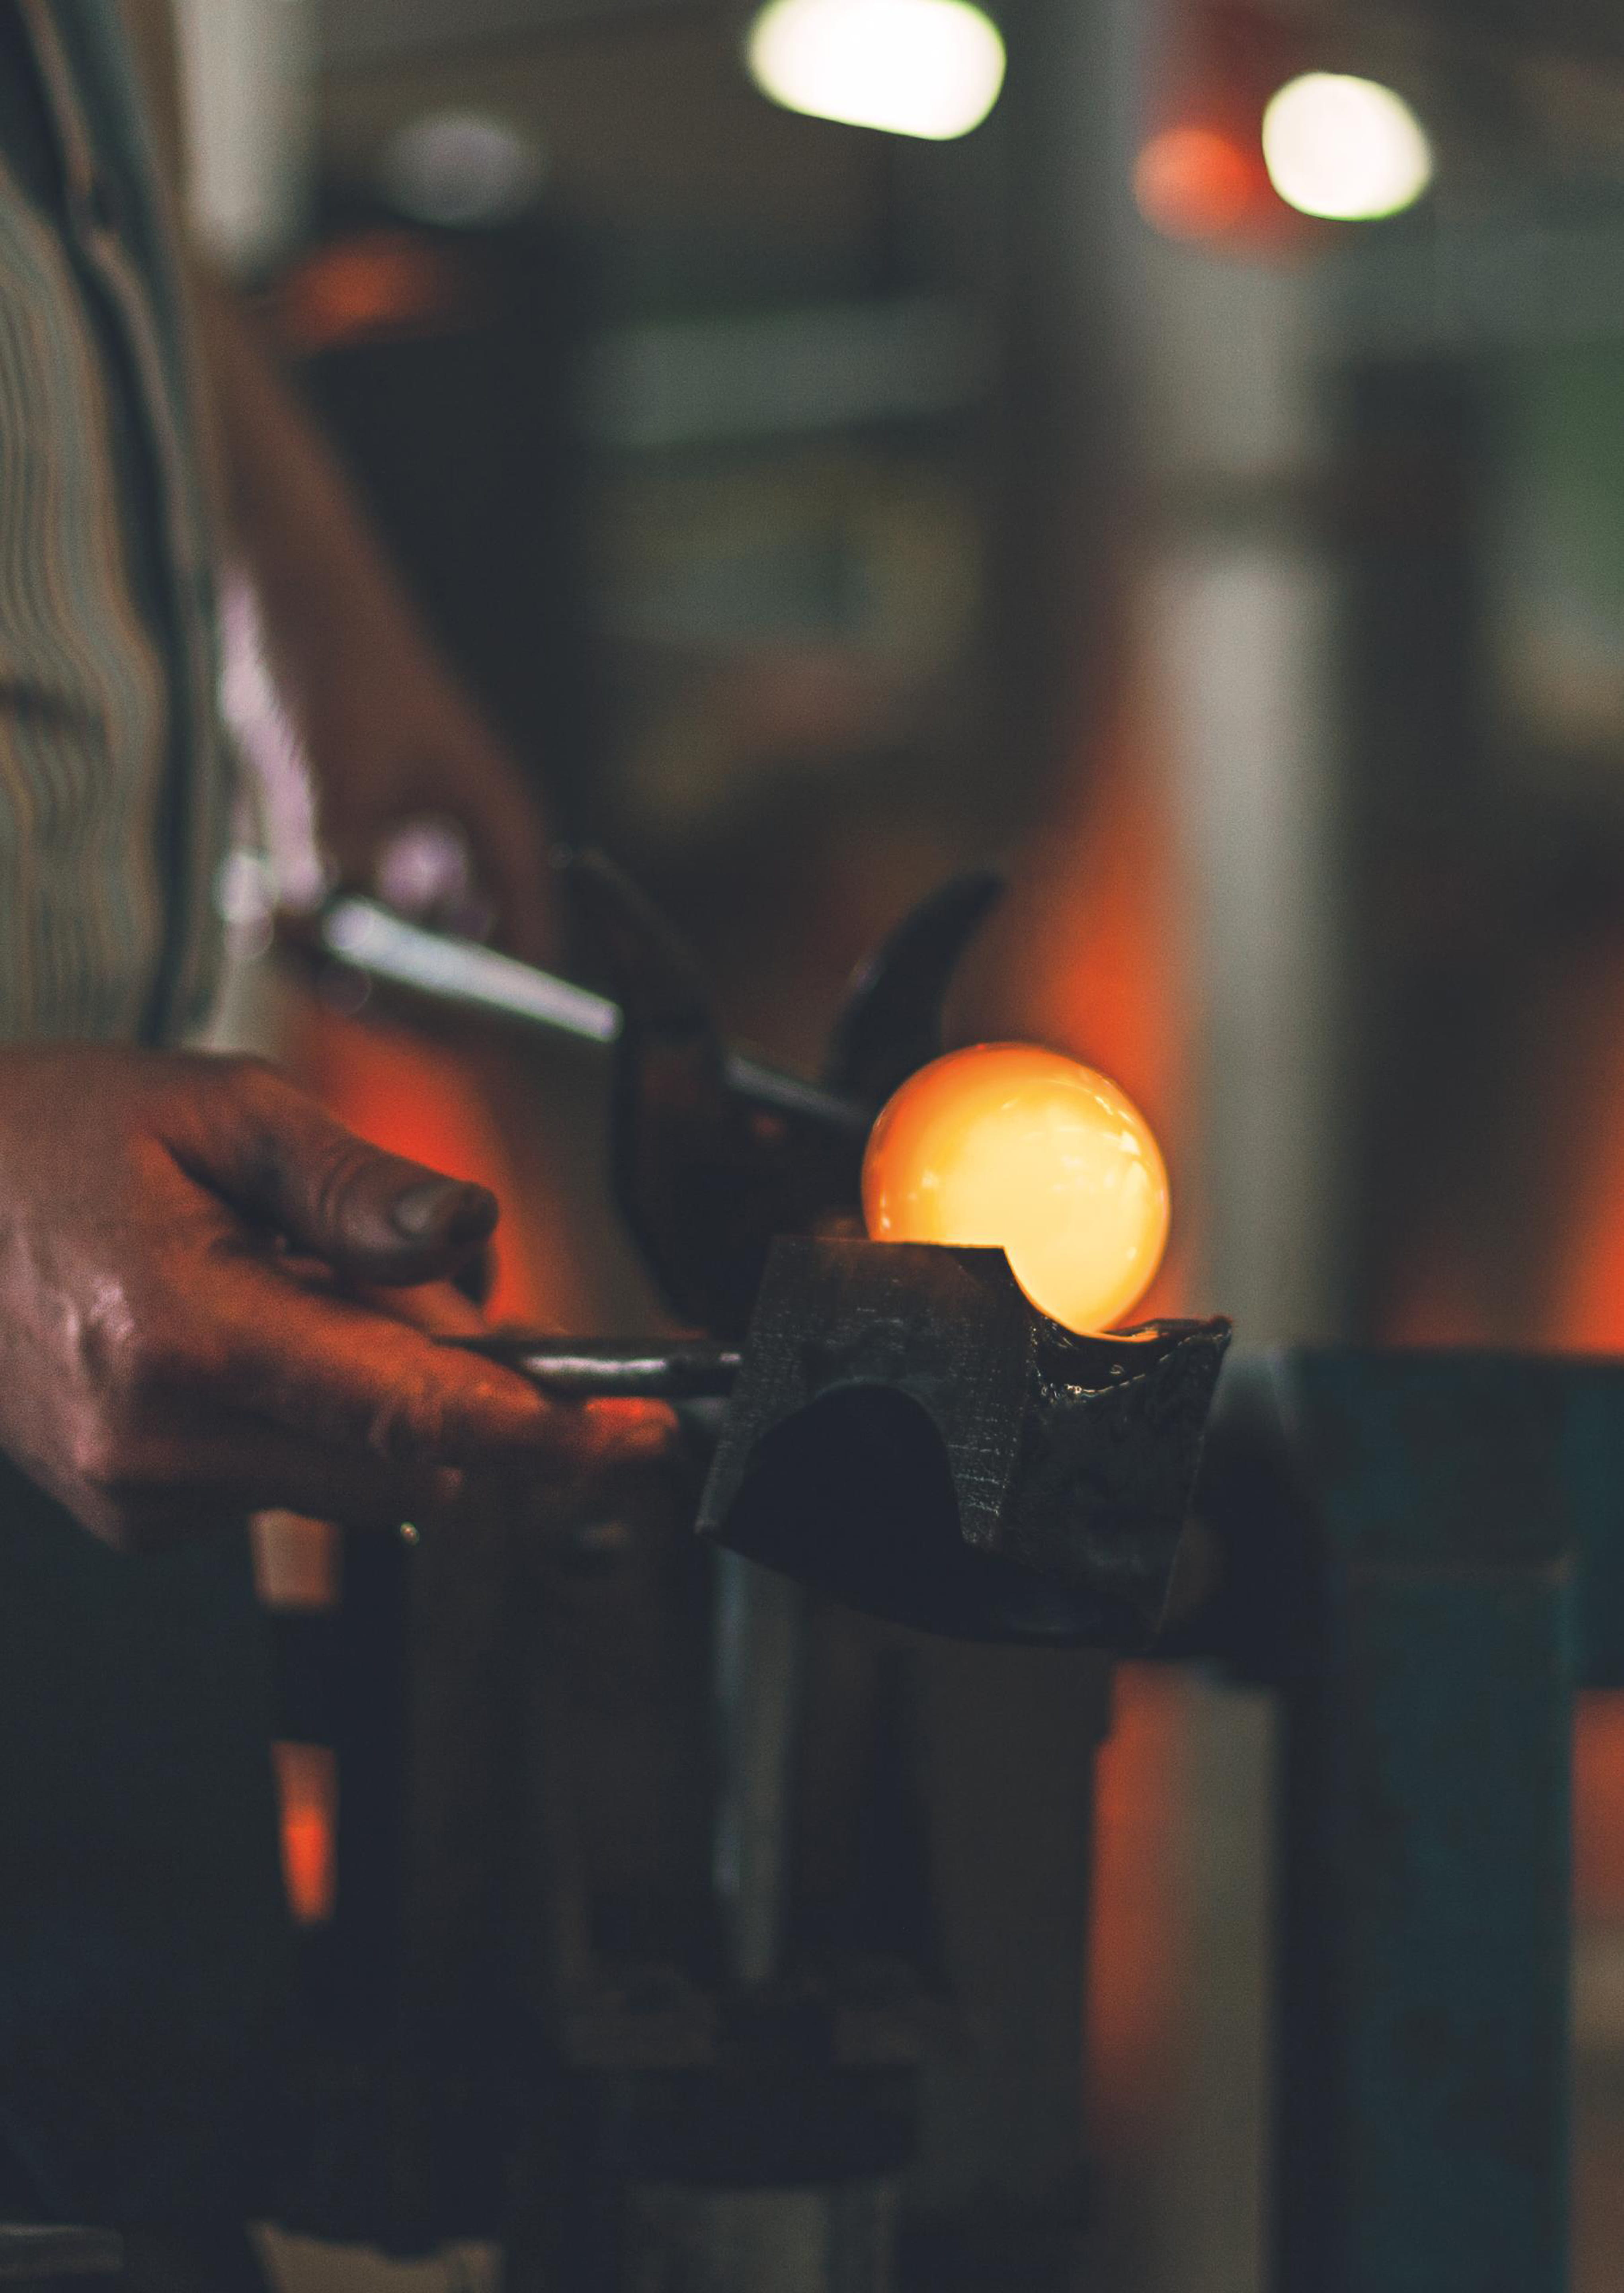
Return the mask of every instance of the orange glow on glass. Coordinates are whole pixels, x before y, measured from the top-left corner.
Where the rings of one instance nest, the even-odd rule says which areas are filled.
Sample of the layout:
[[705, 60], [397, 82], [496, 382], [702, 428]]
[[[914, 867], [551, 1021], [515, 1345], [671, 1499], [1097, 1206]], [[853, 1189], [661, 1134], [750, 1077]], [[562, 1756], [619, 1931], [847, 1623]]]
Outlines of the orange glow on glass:
[[1161, 1155], [1145, 1120], [1119, 1088], [1098, 1072], [1045, 1049], [1021, 1044], [986, 1044], [949, 1054], [922, 1069], [898, 1090], [874, 1125], [865, 1156], [862, 1187], [865, 1219], [873, 1239], [1003, 1247], [1022, 1291], [1042, 1312], [1079, 1333], [1106, 1329], [1119, 1322], [1148, 1288], [1160, 1261], [1169, 1223], [1169, 1190]]

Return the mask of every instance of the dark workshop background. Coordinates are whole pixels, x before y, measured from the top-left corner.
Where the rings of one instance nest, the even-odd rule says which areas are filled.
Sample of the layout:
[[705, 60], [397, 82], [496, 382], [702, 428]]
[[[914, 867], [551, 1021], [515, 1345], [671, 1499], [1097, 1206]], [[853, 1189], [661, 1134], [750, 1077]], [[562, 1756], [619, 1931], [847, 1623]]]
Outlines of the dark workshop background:
[[[1114, 1073], [1159, 1124], [1174, 1176], [1178, 1239], [1158, 1304], [1232, 1314], [1243, 1334], [1624, 1348], [1624, 18], [1604, 0], [1281, 0], [1267, 11], [1199, 0], [1003, 0], [1004, 90], [973, 133], [937, 142], [804, 117], [766, 101], [740, 61], [746, 11], [696, 0], [194, 0], [182, 11], [201, 226], [255, 298], [453, 656], [532, 771], [562, 837], [604, 845], [656, 895], [702, 957], [730, 1027], [790, 1062], [813, 1064], [849, 968], [910, 902], [955, 868], [997, 855], [1014, 872], [1006, 913], [963, 993], [962, 1028], [1045, 1038]], [[1258, 2272], [1266, 1711], [1245, 1694], [1127, 1670], [1101, 1765], [1093, 1926], [1038, 1919], [1033, 1949], [1089, 1959], [1088, 2140], [1111, 2293], [1254, 2293]], [[294, 1000], [246, 936], [227, 1027], [287, 1056], [364, 1129], [490, 1175], [513, 1205], [500, 1302], [578, 1328], [632, 1325], [651, 1309], [611, 1220], [579, 1079], [550, 1085], [485, 1045], [434, 1048]], [[1624, 2285], [1624, 1722], [1595, 1698], [1580, 1730], [1580, 2290]], [[1261, 166], [1258, 120], [1275, 90], [1311, 71], [1358, 73], [1401, 93], [1429, 139], [1434, 178], [1413, 207], [1381, 220], [1319, 221], [1288, 206]], [[401, 2267], [286, 2238], [274, 2249], [287, 2293], [481, 2283], [482, 2254]], [[283, 1756], [290, 1885], [304, 1917], [320, 1920], [330, 1815], [319, 1761]], [[276, 863], [297, 871], [298, 804], [240, 626], [231, 701], [270, 772]], [[665, 1819], [653, 1794], [626, 1811], [644, 1848]]]

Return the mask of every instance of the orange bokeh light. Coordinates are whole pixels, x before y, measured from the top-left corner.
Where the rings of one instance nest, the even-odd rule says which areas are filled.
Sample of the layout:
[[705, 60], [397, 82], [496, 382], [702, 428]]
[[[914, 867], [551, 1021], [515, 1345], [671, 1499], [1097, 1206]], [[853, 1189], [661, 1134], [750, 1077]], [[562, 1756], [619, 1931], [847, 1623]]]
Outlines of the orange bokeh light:
[[935, 1060], [905, 1082], [876, 1121], [865, 1157], [862, 1183], [864, 1215], [873, 1239], [1003, 1247], [1022, 1289], [1039, 1309], [1074, 1332], [1103, 1331], [1120, 1320], [1148, 1288], [1160, 1261], [1169, 1223], [1169, 1194], [1163, 1160], [1147, 1122], [1119, 1087], [1091, 1068], [1031, 1045], [984, 1043]]
[[1259, 159], [1233, 135], [1210, 125], [1186, 124], [1171, 126], [1151, 137], [1142, 149], [1134, 171], [1135, 200], [1145, 221], [1167, 236], [1192, 240], [1222, 236], [1243, 222], [1261, 190], [1268, 189]]
[[279, 1807], [283, 1874], [288, 1906], [295, 1924], [303, 1926], [320, 1925], [332, 1918], [336, 1900], [336, 1831], [338, 1811], [337, 1757], [330, 1747], [307, 1743], [279, 1742], [271, 1746]]
[[371, 339], [443, 332], [467, 320], [468, 284], [451, 258], [423, 236], [402, 231], [372, 230], [318, 247], [291, 271], [278, 289], [272, 305], [281, 334], [301, 354], [309, 355]]

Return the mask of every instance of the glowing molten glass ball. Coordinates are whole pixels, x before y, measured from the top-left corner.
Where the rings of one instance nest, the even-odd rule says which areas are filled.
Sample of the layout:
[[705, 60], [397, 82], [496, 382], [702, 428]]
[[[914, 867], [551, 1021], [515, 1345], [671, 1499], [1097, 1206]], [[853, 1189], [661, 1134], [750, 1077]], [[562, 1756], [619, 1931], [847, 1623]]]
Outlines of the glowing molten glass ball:
[[951, 1053], [918, 1071], [891, 1098], [871, 1130], [862, 1172], [863, 1212], [872, 1239], [1003, 1247], [1022, 1291], [1040, 1310], [1075, 1333], [1103, 1331], [1120, 1319], [1149, 1287], [1165, 1247], [1169, 1217], [1168, 1183], [1159, 1150], [1143, 1117], [1114, 1083], [1088, 1067], [1048, 1051], [1022, 1044], [988, 1044]]

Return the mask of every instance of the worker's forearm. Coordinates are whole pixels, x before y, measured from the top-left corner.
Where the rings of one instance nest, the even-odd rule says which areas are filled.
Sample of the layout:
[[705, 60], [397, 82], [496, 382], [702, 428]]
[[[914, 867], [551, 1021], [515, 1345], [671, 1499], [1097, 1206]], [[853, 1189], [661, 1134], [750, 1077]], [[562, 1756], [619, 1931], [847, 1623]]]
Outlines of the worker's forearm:
[[206, 357], [214, 385], [222, 496], [232, 539], [257, 592], [271, 670], [317, 782], [323, 848], [340, 878], [375, 885], [388, 842], [403, 822], [431, 816], [456, 823], [470, 864], [446, 918], [468, 931], [493, 924], [514, 952], [544, 961], [552, 952], [545, 832], [535, 793], [439, 651], [387, 562], [339, 467], [223, 288], [206, 282], [199, 296]]
[[337, 463], [279, 373], [228, 288], [205, 280], [198, 295], [206, 363], [216, 404], [229, 535], [257, 588], [269, 643], [291, 701], [319, 703], [327, 688], [370, 653], [414, 659], [425, 645], [416, 615], [374, 538]]

